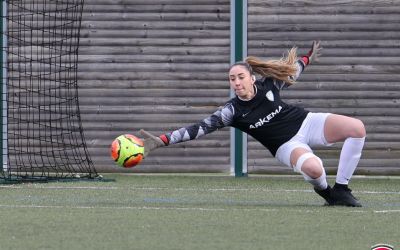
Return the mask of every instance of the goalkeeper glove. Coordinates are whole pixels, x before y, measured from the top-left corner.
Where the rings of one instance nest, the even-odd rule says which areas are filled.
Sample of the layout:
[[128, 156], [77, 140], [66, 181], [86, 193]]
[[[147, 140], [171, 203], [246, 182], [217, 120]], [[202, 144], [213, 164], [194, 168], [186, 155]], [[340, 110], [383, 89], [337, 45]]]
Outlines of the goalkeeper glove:
[[146, 157], [151, 151], [155, 149], [167, 145], [158, 137], [157, 137], [150, 133], [142, 129], [141, 128], [140, 132], [144, 138], [144, 157]]
[[313, 41], [312, 47], [306, 56], [303, 57], [303, 61], [304, 61], [306, 65], [308, 65], [313, 62], [317, 62], [319, 58], [321, 55], [320, 51], [323, 49], [320, 46], [320, 41]]

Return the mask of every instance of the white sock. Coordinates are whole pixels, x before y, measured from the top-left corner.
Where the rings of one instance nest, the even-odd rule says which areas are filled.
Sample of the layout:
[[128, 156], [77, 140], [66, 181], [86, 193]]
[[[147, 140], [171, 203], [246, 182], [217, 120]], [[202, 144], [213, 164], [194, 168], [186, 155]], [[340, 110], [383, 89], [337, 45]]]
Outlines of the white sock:
[[361, 138], [347, 138], [344, 143], [341, 152], [339, 162], [336, 179], [336, 183], [343, 184], [347, 185], [353, 174], [359, 162], [365, 139], [365, 137]]
[[325, 170], [323, 168], [323, 172], [321, 176], [315, 179], [314, 179], [310, 177], [304, 173], [302, 173], [305, 180], [314, 186], [315, 189], [320, 190], [324, 190], [328, 187], [328, 183], [327, 183]]

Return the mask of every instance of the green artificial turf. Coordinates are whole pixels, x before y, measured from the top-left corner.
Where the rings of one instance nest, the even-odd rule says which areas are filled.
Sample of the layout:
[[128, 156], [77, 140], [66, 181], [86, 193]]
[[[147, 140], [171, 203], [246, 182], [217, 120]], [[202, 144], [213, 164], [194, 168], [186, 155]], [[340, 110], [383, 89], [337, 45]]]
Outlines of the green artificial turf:
[[[115, 181], [103, 182], [63, 182], [8, 184], [0, 185], [1, 196], [0, 201], [0, 249], [202, 249], [370, 249], [374, 244], [385, 243], [400, 249], [400, 178], [354, 178], [350, 186], [363, 205], [363, 208], [333, 207], [322, 206], [323, 201], [301, 177], [267, 176], [254, 176], [239, 178], [214, 175], [132, 175], [114, 174], [104, 176]], [[328, 181], [333, 184], [334, 178]]]

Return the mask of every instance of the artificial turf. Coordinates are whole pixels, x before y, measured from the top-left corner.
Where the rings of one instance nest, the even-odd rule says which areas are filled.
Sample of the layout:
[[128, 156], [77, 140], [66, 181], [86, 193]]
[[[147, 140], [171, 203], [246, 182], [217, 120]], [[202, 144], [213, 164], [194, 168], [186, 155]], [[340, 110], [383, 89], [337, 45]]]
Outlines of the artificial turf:
[[[0, 201], [0, 249], [7, 249], [231, 249], [368, 249], [379, 243], [389, 244], [396, 248], [400, 248], [400, 179], [395, 177], [363, 178], [354, 178], [351, 183], [354, 195], [360, 199], [363, 208], [335, 207], [322, 206], [323, 201], [300, 176], [253, 176], [238, 178], [216, 175], [178, 175], [174, 174], [156, 175], [136, 175], [114, 174], [104, 176], [115, 181], [101, 182], [63, 182], [8, 184], [0, 185], [1, 196]], [[333, 183], [334, 179], [330, 177], [329, 182]]]

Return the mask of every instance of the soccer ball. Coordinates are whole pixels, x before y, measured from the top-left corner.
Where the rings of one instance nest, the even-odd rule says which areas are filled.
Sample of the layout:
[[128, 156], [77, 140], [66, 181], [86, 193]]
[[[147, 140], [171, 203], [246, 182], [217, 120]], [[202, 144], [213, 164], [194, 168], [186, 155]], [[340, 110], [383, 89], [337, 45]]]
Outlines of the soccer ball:
[[116, 163], [120, 166], [126, 168], [130, 168], [135, 166], [141, 162], [143, 158], [144, 152], [144, 144], [142, 140], [133, 135], [127, 134], [123, 134], [125, 135], [121, 135], [114, 140], [111, 145], [111, 156]]

